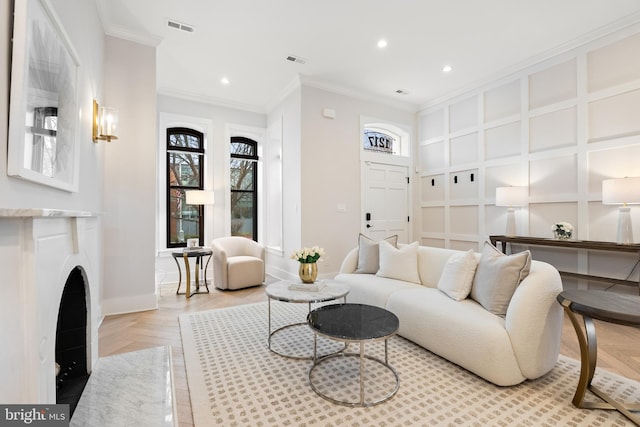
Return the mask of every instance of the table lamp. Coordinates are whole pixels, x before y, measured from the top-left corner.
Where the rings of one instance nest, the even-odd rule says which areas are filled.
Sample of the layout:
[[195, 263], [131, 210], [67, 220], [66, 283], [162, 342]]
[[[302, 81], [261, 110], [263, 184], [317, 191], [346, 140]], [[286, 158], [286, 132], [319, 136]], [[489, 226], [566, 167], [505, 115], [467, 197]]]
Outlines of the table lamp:
[[629, 204], [640, 204], [640, 177], [627, 177], [623, 178], [602, 180], [602, 203], [606, 205], [620, 205], [619, 212], [617, 239], [617, 244], [629, 244], [633, 243], [633, 234]]
[[[203, 218], [204, 214], [203, 207], [205, 205], [214, 205], [214, 192], [205, 190], [186, 190], [185, 193], [185, 200], [186, 204], [191, 205], [197, 205], [199, 209], [199, 217]], [[204, 238], [204, 235], [199, 237]], [[190, 242], [187, 242], [188, 247]]]
[[496, 206], [504, 206], [508, 207], [507, 212], [507, 217], [506, 236], [516, 236], [516, 221], [514, 208], [526, 206], [528, 194], [527, 187], [517, 186], [510, 186], [508, 187], [496, 187]]

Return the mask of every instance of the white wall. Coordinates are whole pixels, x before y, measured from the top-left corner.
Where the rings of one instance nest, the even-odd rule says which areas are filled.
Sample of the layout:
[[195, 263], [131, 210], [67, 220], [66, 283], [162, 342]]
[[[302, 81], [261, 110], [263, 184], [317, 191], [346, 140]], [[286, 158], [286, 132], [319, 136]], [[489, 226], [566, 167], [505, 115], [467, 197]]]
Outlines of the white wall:
[[[0, 181], [0, 208], [52, 208], [64, 210], [89, 211], [99, 215], [103, 212], [102, 195], [104, 164], [104, 151], [102, 146], [95, 145], [91, 138], [92, 102], [94, 98], [99, 98], [103, 92], [104, 34], [95, 3], [82, 0], [53, 0], [51, 3], [67, 34], [80, 60], [78, 86], [79, 116], [77, 142], [79, 149], [79, 191], [72, 193], [7, 176], [8, 124], [11, 46], [12, 2], [0, 2], [0, 69], [3, 77], [0, 81]], [[101, 289], [102, 277], [102, 266], [100, 261], [92, 267], [98, 272], [97, 277], [98, 283], [90, 284], [97, 289]], [[0, 271], [5, 271], [3, 264], [12, 260], [2, 257], [0, 261]], [[3, 286], [11, 286], [12, 281], [4, 281]], [[10, 322], [12, 318], [0, 320]], [[102, 313], [95, 313], [99, 318]], [[102, 311], [98, 305], [97, 310]]]
[[302, 89], [298, 86], [275, 107], [268, 113], [268, 123], [282, 122], [282, 137], [281, 141], [282, 149], [282, 222], [283, 226], [282, 233], [283, 239], [281, 252], [267, 251], [267, 273], [283, 279], [291, 277], [295, 274], [297, 266], [289, 258], [290, 254], [301, 247], [301, 214], [302, 210], [301, 201], [301, 101]]
[[[300, 164], [301, 182], [301, 246], [317, 245], [324, 248], [327, 254], [325, 261], [319, 265], [320, 275], [332, 276], [337, 273], [346, 253], [356, 246], [361, 228], [361, 170], [360, 153], [362, 142], [360, 125], [362, 116], [373, 117], [383, 122], [404, 124], [410, 129], [414, 129], [415, 115], [413, 111], [396, 106], [358, 98], [302, 85], [302, 123]], [[337, 116], [333, 119], [325, 118], [322, 113], [324, 108], [334, 109]], [[345, 213], [338, 209], [338, 204], [346, 206]], [[413, 130], [412, 138], [417, 134]], [[297, 249], [289, 246], [289, 250]]]
[[157, 138], [156, 55], [155, 48], [108, 36], [106, 40], [105, 63], [105, 96], [97, 102], [119, 109], [120, 125], [119, 139], [109, 143], [101, 141], [105, 156], [104, 210], [103, 218], [104, 240], [104, 270], [103, 307], [105, 314], [110, 314], [150, 309], [157, 307], [154, 276], [156, 224], [156, 176], [157, 172], [156, 151]]
[[12, 208], [33, 207], [101, 212], [102, 208], [101, 190], [102, 186], [103, 156], [103, 148], [94, 146], [91, 137], [92, 100], [102, 94], [104, 42], [104, 36], [95, 3], [81, 0], [53, 0], [51, 3], [80, 59], [80, 68], [78, 86], [78, 96], [80, 112], [79, 128], [77, 139], [80, 163], [79, 176], [79, 192], [72, 193], [37, 184], [7, 175], [7, 137], [11, 43], [12, 2], [0, 2], [0, 67], [3, 77], [0, 83], [0, 137], [0, 192], [1, 196], [0, 207]]
[[[637, 113], [640, 107], [640, 25], [636, 24], [530, 67], [516, 74], [424, 110], [419, 114], [420, 130], [422, 244], [460, 249], [478, 249], [490, 234], [505, 234], [506, 208], [495, 206], [495, 187], [509, 185], [523, 185], [529, 188], [529, 206], [518, 211], [518, 234], [551, 238], [551, 223], [563, 221], [573, 224], [577, 238], [584, 240], [616, 241], [617, 207], [601, 204], [601, 183], [603, 179], [640, 175], [640, 124]], [[560, 269], [623, 278], [630, 273], [637, 258], [631, 256], [534, 249], [534, 258], [551, 262]], [[632, 208], [636, 242], [640, 241], [640, 208]], [[475, 174], [475, 182], [469, 181], [470, 172]]]

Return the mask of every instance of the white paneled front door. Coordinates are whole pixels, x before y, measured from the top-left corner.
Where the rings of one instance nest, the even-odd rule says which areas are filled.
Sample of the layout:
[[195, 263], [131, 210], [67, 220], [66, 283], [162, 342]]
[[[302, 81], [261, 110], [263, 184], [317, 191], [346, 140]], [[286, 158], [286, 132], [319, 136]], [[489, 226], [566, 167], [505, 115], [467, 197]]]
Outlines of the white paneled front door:
[[364, 234], [377, 241], [392, 235], [398, 235], [398, 242], [407, 243], [409, 232], [408, 167], [404, 166], [391, 165], [369, 162], [365, 162], [364, 167], [364, 194], [363, 213], [362, 217]]

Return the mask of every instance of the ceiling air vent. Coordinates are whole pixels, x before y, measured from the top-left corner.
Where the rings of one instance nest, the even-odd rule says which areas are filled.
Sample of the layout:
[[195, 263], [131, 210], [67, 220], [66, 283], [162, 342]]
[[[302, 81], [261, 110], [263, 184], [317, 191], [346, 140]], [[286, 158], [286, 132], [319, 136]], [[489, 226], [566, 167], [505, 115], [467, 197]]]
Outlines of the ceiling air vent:
[[307, 63], [306, 62], [306, 59], [297, 56], [291, 55], [290, 55], [285, 58], [289, 61], [303, 64]]
[[195, 30], [194, 26], [187, 24], [182, 23], [172, 20], [167, 20], [167, 25], [171, 28], [172, 28], [190, 33], [193, 33]]

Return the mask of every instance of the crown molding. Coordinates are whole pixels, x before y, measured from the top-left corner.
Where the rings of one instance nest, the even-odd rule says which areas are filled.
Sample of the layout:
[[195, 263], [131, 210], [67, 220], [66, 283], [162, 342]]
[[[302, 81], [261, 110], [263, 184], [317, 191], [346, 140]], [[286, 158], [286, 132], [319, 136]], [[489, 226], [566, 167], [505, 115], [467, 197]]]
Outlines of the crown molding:
[[300, 75], [300, 81], [303, 86], [311, 87], [354, 98], [369, 102], [372, 102], [394, 107], [404, 111], [414, 113], [419, 110], [419, 104], [415, 104], [407, 101], [402, 101], [388, 97], [378, 95], [344, 87], [337, 85], [331, 84], [305, 76]]
[[168, 96], [185, 100], [197, 102], [215, 106], [261, 114], [266, 114], [267, 110], [262, 107], [250, 104], [231, 101], [227, 99], [217, 98], [185, 91], [164, 87], [159, 87], [157, 91], [158, 95]]
[[548, 61], [584, 47], [588, 45], [613, 34], [635, 26], [640, 29], [640, 11], [639, 11], [589, 32], [541, 53], [530, 57], [523, 61], [516, 63], [497, 72], [485, 78], [477, 80], [458, 89], [441, 96], [436, 97], [421, 104], [418, 111], [421, 112], [452, 99], [473, 93], [490, 84], [522, 73], [526, 70], [546, 61]]
[[296, 90], [301, 87], [302, 84], [301, 79], [299, 73], [269, 102], [265, 105], [265, 111], [270, 112], [278, 106], [287, 97]]
[[111, 25], [105, 28], [105, 34], [109, 36], [115, 37], [151, 47], [156, 47], [163, 41], [163, 37], [158, 36], [151, 34], [146, 34], [136, 33], [115, 25]]

